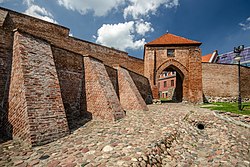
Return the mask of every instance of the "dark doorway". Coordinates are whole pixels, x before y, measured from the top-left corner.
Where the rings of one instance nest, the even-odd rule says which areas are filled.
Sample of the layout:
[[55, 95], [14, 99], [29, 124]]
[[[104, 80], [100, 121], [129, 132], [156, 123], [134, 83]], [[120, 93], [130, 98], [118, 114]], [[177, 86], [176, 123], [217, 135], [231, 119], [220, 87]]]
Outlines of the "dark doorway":
[[161, 73], [158, 77], [158, 87], [159, 97], [162, 102], [182, 102], [183, 94], [183, 74], [178, 69], [173, 66], [169, 66], [161, 72]]

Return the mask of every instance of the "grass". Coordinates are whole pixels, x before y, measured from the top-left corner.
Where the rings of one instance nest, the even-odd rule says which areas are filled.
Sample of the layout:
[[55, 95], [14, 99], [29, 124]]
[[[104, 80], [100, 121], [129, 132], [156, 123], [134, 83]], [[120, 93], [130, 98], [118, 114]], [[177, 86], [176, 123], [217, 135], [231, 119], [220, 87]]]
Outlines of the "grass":
[[248, 102], [242, 103], [242, 106], [244, 106], [243, 110], [241, 111], [238, 110], [238, 103], [234, 103], [222, 102], [217, 102], [215, 103], [208, 103], [201, 106], [203, 108], [207, 108], [213, 110], [217, 110], [221, 111], [234, 113], [239, 114], [246, 115], [250, 115], [250, 102]]

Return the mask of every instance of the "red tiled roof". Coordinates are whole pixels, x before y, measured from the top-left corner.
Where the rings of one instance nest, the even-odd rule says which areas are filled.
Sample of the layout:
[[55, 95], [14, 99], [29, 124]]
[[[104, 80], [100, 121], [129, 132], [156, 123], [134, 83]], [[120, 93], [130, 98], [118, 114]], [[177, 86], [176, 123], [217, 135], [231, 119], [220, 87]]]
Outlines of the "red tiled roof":
[[209, 62], [209, 61], [213, 54], [211, 53], [212, 54], [208, 54], [204, 56], [202, 56], [202, 62]]
[[184, 38], [184, 37], [177, 36], [169, 33], [167, 33], [158, 38], [146, 44], [147, 45], [201, 45], [201, 42], [196, 41]]

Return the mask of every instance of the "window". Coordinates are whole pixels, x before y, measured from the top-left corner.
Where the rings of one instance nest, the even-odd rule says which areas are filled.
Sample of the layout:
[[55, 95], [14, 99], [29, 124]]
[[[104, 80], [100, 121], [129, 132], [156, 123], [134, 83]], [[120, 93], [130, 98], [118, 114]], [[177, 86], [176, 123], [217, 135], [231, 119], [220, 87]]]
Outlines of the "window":
[[164, 81], [164, 87], [167, 87], [167, 81]]
[[160, 82], [158, 82], [158, 88], [160, 88]]
[[167, 56], [174, 57], [175, 50], [173, 49], [167, 49]]
[[174, 80], [171, 80], [171, 86], [174, 86]]

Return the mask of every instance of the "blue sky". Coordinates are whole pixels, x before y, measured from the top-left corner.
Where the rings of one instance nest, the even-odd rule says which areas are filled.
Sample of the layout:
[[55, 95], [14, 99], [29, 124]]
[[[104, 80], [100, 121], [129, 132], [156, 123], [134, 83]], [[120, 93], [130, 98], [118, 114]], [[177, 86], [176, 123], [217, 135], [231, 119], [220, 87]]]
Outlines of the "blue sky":
[[236, 46], [243, 44], [250, 47], [250, 0], [55, 0], [51, 1], [47, 0], [0, 0], [0, 6], [46, 20], [70, 28], [70, 32], [74, 37], [126, 51], [129, 55], [141, 58], [143, 57], [143, 48], [144, 44], [157, 38], [167, 32], [202, 42], [201, 48], [203, 55], [213, 52], [213, 50], [217, 50], [221, 53], [230, 51]]

